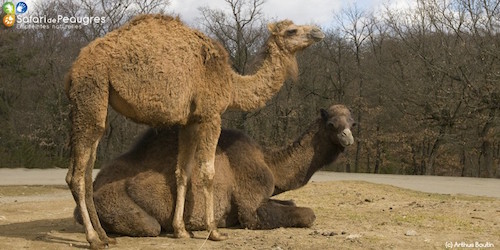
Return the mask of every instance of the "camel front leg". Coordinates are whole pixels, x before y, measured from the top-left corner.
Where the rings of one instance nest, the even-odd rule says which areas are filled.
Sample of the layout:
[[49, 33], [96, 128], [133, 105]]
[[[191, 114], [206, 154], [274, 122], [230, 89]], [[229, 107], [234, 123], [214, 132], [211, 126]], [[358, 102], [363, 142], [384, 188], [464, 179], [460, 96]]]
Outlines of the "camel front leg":
[[258, 223], [257, 229], [271, 229], [281, 227], [310, 227], [314, 222], [316, 217], [312, 209], [304, 207], [298, 207], [288, 201], [271, 200], [271, 199], [259, 206], [256, 212]]
[[219, 241], [227, 239], [227, 235], [220, 233], [217, 229], [217, 223], [214, 217], [214, 187], [215, 165], [214, 167], [216, 149], [221, 130], [221, 117], [216, 117], [209, 122], [201, 123], [199, 128], [198, 145], [196, 152], [197, 165], [200, 167], [200, 172], [204, 194], [205, 200], [205, 221], [210, 240]]
[[295, 202], [292, 200], [281, 200], [273, 199], [269, 199], [269, 202], [272, 202], [286, 206], [296, 206]]
[[189, 124], [179, 130], [178, 145], [178, 157], [175, 175], [176, 173], [177, 194], [174, 215], [172, 226], [174, 230], [174, 237], [179, 238], [189, 238], [191, 235], [185, 230], [184, 215], [185, 199], [187, 188], [187, 183], [191, 176], [192, 170], [194, 163], [194, 157], [197, 147], [199, 124]]

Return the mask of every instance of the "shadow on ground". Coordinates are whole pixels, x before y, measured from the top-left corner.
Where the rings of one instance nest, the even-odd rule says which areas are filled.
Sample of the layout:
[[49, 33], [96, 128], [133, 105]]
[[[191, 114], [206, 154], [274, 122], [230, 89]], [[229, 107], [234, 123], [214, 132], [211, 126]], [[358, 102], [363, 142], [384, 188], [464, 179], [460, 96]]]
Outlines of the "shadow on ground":
[[75, 234], [82, 234], [82, 227], [76, 223], [73, 218], [62, 218], [60, 219], [54, 219], [36, 220], [27, 222], [23, 222], [1, 225], [0, 226], [0, 237], [18, 238], [30, 241], [37, 241], [55, 244], [60, 244], [73, 247], [87, 249], [88, 247], [88, 243], [73, 239]]

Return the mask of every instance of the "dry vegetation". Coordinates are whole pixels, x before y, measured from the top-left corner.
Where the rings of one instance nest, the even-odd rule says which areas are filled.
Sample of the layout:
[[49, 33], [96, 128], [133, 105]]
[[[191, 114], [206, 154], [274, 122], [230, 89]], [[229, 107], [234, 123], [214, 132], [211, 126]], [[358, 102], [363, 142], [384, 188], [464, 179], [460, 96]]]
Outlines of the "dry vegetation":
[[[230, 239], [223, 242], [205, 242], [206, 232], [195, 232], [196, 239], [174, 239], [168, 234], [153, 238], [117, 237], [118, 245], [110, 249], [118, 249], [204, 249], [329, 249], [333, 248], [354, 249], [445, 249], [445, 242], [485, 243], [489, 242], [500, 247], [500, 199], [471, 196], [430, 194], [398, 188], [391, 186], [352, 181], [338, 181], [340, 182], [311, 183], [298, 190], [280, 195], [279, 199], [294, 199], [298, 205], [311, 207], [315, 211], [317, 218], [312, 228], [299, 229], [293, 228], [282, 228], [265, 231], [238, 229], [220, 229], [230, 235]], [[66, 249], [70, 246], [81, 248], [87, 247], [83, 228], [73, 222], [72, 215], [74, 203], [66, 187], [42, 186], [18, 186], [16, 187], [0, 187], [0, 249]]]

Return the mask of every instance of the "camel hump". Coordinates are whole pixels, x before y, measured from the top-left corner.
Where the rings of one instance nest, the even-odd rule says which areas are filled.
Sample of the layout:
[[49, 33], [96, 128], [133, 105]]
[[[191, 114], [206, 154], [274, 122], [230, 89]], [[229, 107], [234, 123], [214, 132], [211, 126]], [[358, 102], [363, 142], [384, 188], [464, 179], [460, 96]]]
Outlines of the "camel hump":
[[125, 28], [129, 28], [130, 26], [134, 26], [140, 23], [145, 22], [170, 22], [175, 21], [182, 24], [179, 17], [174, 17], [166, 15], [158, 14], [144, 14], [136, 16], [129, 21], [128, 25], [125, 26]]
[[220, 64], [221, 67], [224, 67], [227, 62], [229, 57], [221, 45], [214, 41], [212, 42], [203, 44], [201, 50], [201, 55], [203, 59], [203, 63], [206, 65], [210, 65], [214, 66], [214, 64]]

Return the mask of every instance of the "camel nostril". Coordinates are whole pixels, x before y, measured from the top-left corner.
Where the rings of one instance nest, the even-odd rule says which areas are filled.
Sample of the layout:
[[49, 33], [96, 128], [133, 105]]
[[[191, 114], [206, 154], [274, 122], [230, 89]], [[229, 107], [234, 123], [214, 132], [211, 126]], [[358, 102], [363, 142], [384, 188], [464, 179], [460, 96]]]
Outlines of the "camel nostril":
[[321, 41], [325, 36], [325, 35], [321, 30], [321, 29], [314, 27], [311, 31], [309, 35], [309, 37], [316, 41]]
[[341, 142], [341, 143], [344, 147], [352, 145], [354, 143], [354, 139], [350, 130], [351, 129], [344, 129], [343, 131], [338, 134], [338, 137]]
[[341, 132], [341, 136], [346, 137], [348, 137], [352, 135], [351, 131], [349, 129], [345, 129]]

